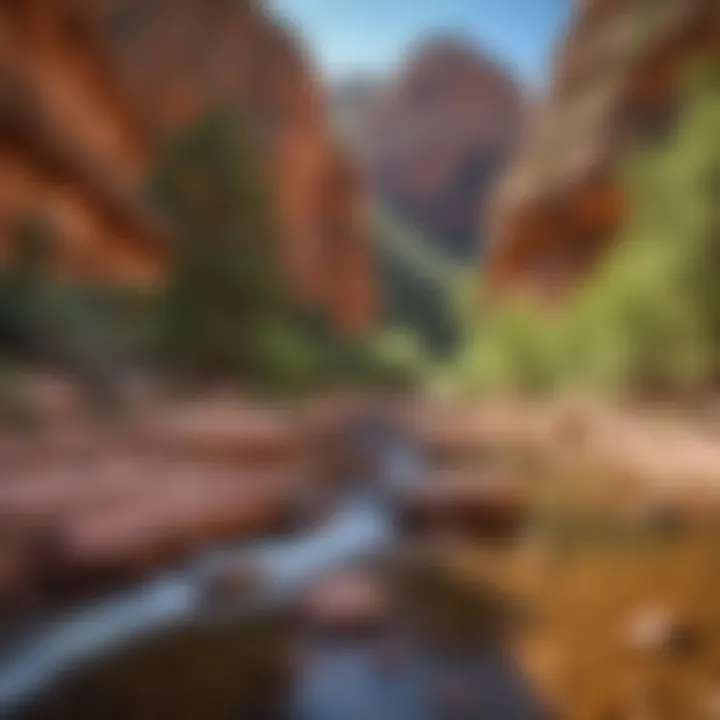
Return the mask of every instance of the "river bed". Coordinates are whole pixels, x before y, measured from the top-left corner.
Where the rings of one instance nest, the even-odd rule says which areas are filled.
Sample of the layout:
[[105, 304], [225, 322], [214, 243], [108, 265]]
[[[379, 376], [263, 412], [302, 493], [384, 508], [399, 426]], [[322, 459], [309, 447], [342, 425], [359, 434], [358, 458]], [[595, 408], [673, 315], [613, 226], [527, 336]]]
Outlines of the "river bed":
[[[490, 720], [526, 720], [542, 715], [501, 645], [501, 608], [460, 596], [451, 586], [432, 578], [417, 582], [414, 565], [397, 559], [404, 542], [395, 522], [394, 495], [419, 477], [424, 463], [420, 450], [401, 440], [381, 441], [372, 447], [380, 457], [378, 476], [342, 491], [331, 516], [294, 537], [217, 549], [153, 581], [41, 621], [5, 651], [0, 661], [0, 716], [34, 719], [126, 718], [132, 720], [167, 718], [315, 720], [377, 718], [431, 720], [484, 717]], [[354, 568], [370, 569], [387, 589], [392, 608], [388, 621], [366, 633], [344, 635], [310, 630], [297, 618], [297, 600], [323, 578]], [[214, 591], [218, 577], [244, 577], [242, 590], [228, 596]]]

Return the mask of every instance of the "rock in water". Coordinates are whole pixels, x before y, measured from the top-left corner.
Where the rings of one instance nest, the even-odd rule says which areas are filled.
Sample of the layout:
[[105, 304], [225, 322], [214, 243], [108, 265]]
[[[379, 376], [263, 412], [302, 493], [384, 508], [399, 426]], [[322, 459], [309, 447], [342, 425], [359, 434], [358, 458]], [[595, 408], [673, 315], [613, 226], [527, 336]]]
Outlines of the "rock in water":
[[370, 632], [384, 625], [390, 618], [390, 600], [387, 590], [379, 579], [370, 574], [361, 572], [348, 572], [329, 576], [312, 589], [302, 604], [301, 616], [311, 629], [330, 634], [350, 634]]

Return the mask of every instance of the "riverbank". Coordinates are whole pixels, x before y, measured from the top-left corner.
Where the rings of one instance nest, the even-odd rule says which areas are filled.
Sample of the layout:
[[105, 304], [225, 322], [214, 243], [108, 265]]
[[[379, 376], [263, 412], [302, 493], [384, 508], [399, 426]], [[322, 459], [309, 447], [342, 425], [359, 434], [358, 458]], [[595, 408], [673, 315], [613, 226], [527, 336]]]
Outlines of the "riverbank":
[[[156, 615], [146, 615], [146, 601], [169, 622], [192, 616], [206, 601], [232, 607], [265, 577], [289, 578], [288, 586], [313, 585], [314, 567], [343, 566], [347, 559], [398, 543], [399, 554], [418, 548], [423, 562], [436, 562], [472, 596], [475, 610], [490, 596], [508, 626], [503, 648], [542, 705], [574, 720], [620, 717], [717, 718], [720, 672], [720, 582], [713, 571], [720, 560], [720, 461], [714, 416], [678, 407], [631, 407], [574, 398], [543, 402], [501, 400], [447, 405], [424, 398], [374, 398], [346, 394], [278, 407], [226, 395], [156, 403], [116, 424], [56, 423], [49, 434], [4, 436], [7, 473], [0, 484], [0, 502], [17, 536], [39, 538], [44, 565], [28, 564], [30, 580], [61, 578], [68, 587], [96, 596], [100, 589], [160, 576], [137, 592], [139, 628], [158, 627]], [[379, 475], [372, 448], [384, 421], [414, 440], [415, 462], [408, 465], [396, 437]], [[241, 539], [276, 538], [262, 553], [270, 574], [235, 566]], [[126, 692], [141, 684], [150, 704], [163, 702], [152, 693], [164, 683], [159, 675], [144, 681], [128, 666]], [[164, 571], [210, 552], [189, 576], [162, 581]], [[370, 514], [342, 514], [341, 498], [372, 499]], [[217, 696], [237, 702], [231, 671], [219, 657], [216, 664], [227, 683]], [[188, 672], [200, 663], [190, 642], [177, 666]], [[376, 666], [361, 660], [348, 682], [374, 676]], [[460, 615], [454, 600], [440, 614], [445, 619]], [[112, 700], [99, 689], [92, 700], [104, 707]], [[213, 652], [215, 640], [199, 639], [203, 653]], [[108, 688], [118, 677], [108, 656]], [[142, 646], [130, 645], [129, 657], [144, 657]], [[188, 686], [187, 706], [202, 702]], [[383, 476], [386, 490], [379, 492], [372, 478]], [[316, 683], [318, 665], [304, 665]], [[150, 648], [147, 668], [159, 669]], [[362, 428], [369, 418], [376, 432]]]
[[17, 615], [33, 614], [49, 604], [88, 597], [148, 578], [212, 546], [287, 532], [322, 514], [338, 471], [349, 477], [362, 471], [363, 458], [344, 442], [351, 425], [363, 417], [364, 409], [354, 397], [327, 397], [291, 404], [271, 403], [229, 392], [191, 397], [143, 397], [116, 416], [98, 418], [73, 397], [71, 385], [56, 380], [37, 384], [36, 423], [31, 427], [3, 427], [0, 433], [0, 618], [11, 624]]
[[515, 610], [516, 618], [513, 642], [514, 656], [539, 697], [561, 717], [583, 720], [606, 718], [652, 718], [716, 720], [720, 715], [720, 581], [715, 570], [720, 559], [720, 425], [712, 412], [676, 405], [632, 407], [575, 398], [543, 402], [496, 400], [464, 407], [428, 406], [421, 412], [417, 407], [408, 414], [408, 424], [445, 462], [463, 467], [481, 483], [485, 465], [504, 467], [522, 488], [531, 510], [525, 534], [519, 542], [499, 547], [466, 543], [456, 544], [443, 558], [454, 574], [483, 591], [490, 586]]
[[706, 499], [720, 500], [720, 409], [707, 402], [701, 407], [670, 403], [623, 404], [592, 397], [563, 397], [544, 400], [533, 400], [524, 398], [490, 398], [479, 401], [447, 403], [427, 400], [414, 403], [405, 412], [405, 423], [410, 433], [440, 455], [469, 455], [487, 450], [493, 452], [504, 451], [587, 473], [615, 477], [626, 477], [630, 481], [643, 483], [647, 492], [686, 500], [693, 496], [700, 502]]

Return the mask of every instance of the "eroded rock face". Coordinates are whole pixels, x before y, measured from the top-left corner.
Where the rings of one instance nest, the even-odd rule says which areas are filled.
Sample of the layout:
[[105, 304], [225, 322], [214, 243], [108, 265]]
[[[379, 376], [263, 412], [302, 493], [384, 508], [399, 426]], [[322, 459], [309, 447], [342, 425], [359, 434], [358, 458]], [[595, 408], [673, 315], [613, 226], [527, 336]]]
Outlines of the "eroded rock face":
[[143, 578], [214, 544], [283, 529], [292, 517], [292, 502], [281, 471], [249, 472], [202, 462], [144, 458], [133, 461], [109, 458], [83, 466], [66, 462], [26, 469], [25, 474], [6, 478], [0, 499], [0, 512], [4, 525], [0, 546], [0, 602], [29, 593], [49, 600], [81, 596]]
[[454, 256], [463, 259], [475, 257], [479, 244], [479, 219], [490, 189], [518, 139], [523, 105], [520, 88], [509, 73], [471, 44], [456, 38], [443, 38], [425, 42], [413, 52], [394, 78], [385, 86], [373, 88], [365, 84], [339, 89], [337, 96], [336, 116], [340, 127], [363, 162], [371, 185], [383, 202]]
[[28, 217], [43, 214], [51, 223], [57, 251], [52, 260], [62, 273], [85, 279], [158, 283], [167, 267], [166, 239], [158, 221], [141, 201], [144, 178], [152, 164], [152, 147], [157, 138], [222, 107], [239, 113], [268, 166], [281, 234], [280, 262], [299, 299], [328, 310], [341, 328], [351, 331], [368, 326], [374, 313], [373, 263], [363, 224], [362, 189], [350, 163], [335, 150], [324, 125], [322, 99], [311, 68], [293, 38], [253, 0], [236, 1], [220, 0], [25, 0], [0, 3], [0, 251], [7, 257]]
[[139, 202], [136, 190], [145, 154], [145, 138], [123, 91], [111, 57], [107, 56], [101, 20], [95, 2], [63, 0], [27, 0], [0, 3], [0, 253], [6, 258], [28, 217], [44, 214], [54, 234], [53, 263], [63, 272], [99, 280], [122, 278], [155, 283], [165, 255], [159, 231]]
[[628, 213], [628, 202], [620, 186], [620, 165], [630, 149], [668, 131], [678, 109], [683, 73], [693, 59], [707, 52], [720, 52], [720, 7], [715, 0], [673, 0], [643, 3], [626, 0], [586, 0], [577, 3], [575, 18], [559, 53], [551, 91], [534, 113], [517, 158], [500, 187], [495, 204], [490, 275], [495, 288], [551, 298], [562, 293], [593, 266]]
[[367, 327], [373, 316], [374, 295], [371, 250], [364, 228], [361, 185], [349, 162], [333, 147], [324, 119], [322, 94], [306, 57], [293, 37], [254, 0], [108, 0], [108, 18], [125, 78], [152, 134], [158, 136], [192, 123], [202, 115], [220, 109], [234, 111], [268, 164], [280, 228], [279, 260], [299, 299], [329, 310], [339, 325], [350, 331]]

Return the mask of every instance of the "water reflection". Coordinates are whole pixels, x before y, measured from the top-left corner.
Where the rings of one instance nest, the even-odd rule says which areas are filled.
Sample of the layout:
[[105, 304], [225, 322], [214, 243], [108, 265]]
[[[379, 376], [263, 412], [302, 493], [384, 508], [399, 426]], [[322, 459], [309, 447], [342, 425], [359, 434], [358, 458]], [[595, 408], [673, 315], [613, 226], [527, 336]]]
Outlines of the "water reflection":
[[410, 641], [397, 638], [351, 643], [315, 645], [306, 655], [297, 682], [291, 717], [306, 720], [363, 720], [367, 718], [386, 720], [466, 720], [473, 718], [487, 718], [491, 720], [530, 720], [543, 716], [513, 666], [494, 650], [479, 648], [464, 653], [434, 654]]

